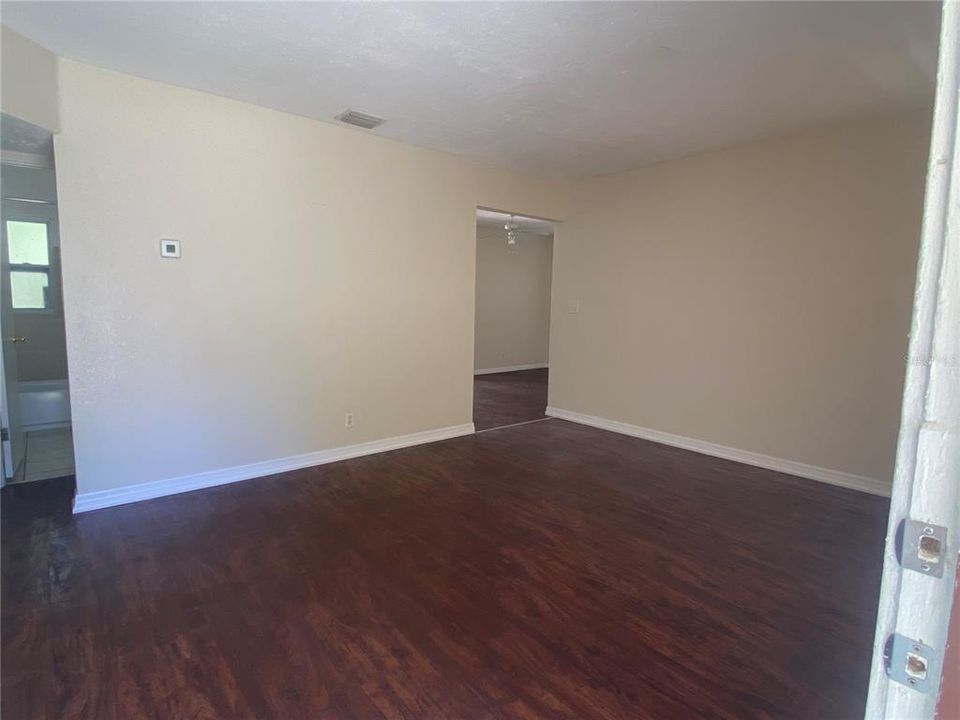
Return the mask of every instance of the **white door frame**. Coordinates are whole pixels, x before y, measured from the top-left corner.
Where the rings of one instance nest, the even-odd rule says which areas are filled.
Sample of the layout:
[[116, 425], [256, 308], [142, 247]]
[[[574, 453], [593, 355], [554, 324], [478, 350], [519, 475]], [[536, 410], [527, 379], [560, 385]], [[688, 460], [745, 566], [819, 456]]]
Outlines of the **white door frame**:
[[[955, 582], [960, 524], [960, 145], [957, 134], [960, 69], [960, 3], [949, 0], [943, 5], [939, 62], [922, 231], [899, 436], [866, 715], [869, 720], [925, 720], [934, 718], [944, 666], [943, 662]], [[897, 531], [905, 519], [947, 527], [942, 578], [902, 567], [897, 550]], [[925, 693], [891, 678], [902, 667], [889, 668], [884, 652], [893, 633], [930, 647], [934, 659], [929, 686]]]

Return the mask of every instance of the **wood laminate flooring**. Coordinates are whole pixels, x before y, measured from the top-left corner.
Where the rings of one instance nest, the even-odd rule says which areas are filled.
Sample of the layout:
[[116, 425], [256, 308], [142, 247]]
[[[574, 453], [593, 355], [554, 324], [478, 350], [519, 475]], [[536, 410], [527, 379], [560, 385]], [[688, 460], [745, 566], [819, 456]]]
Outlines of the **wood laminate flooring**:
[[765, 718], [852, 719], [862, 717], [879, 583], [887, 500], [553, 419], [76, 516], [70, 514], [70, 479], [7, 486], [2, 494], [2, 715], [5, 720], [247, 719], [415, 720]]
[[480, 375], [474, 376], [474, 423], [476, 430], [485, 430], [544, 418], [547, 402], [548, 368]]

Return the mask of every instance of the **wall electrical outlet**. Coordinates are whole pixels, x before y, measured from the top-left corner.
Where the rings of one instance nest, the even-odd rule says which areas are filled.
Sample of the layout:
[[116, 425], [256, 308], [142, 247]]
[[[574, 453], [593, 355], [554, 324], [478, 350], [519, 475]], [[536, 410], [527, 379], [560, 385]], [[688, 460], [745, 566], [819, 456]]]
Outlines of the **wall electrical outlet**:
[[576, 314], [580, 312], [580, 308], [581, 304], [579, 300], [569, 300], [568, 303], [568, 312], [572, 314]]
[[350, 428], [354, 427], [354, 414], [351, 412], [347, 412], [344, 417], [344, 421], [345, 427]]

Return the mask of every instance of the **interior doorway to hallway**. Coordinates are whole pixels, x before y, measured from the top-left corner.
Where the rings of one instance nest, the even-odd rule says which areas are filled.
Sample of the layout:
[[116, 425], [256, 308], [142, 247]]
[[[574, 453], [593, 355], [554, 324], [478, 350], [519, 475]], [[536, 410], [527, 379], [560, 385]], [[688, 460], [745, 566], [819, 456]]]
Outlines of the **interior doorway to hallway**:
[[554, 227], [552, 222], [521, 215], [478, 208], [476, 220], [476, 282], [473, 422], [478, 431], [544, 419], [548, 396], [550, 307]]

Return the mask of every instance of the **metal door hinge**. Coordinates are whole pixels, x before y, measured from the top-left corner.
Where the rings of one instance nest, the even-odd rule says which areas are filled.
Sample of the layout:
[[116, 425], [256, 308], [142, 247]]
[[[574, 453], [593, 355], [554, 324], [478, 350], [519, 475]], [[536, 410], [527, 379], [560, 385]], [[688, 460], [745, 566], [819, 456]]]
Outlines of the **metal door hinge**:
[[886, 672], [890, 679], [923, 693], [927, 693], [939, 677], [935, 650], [921, 642], [898, 634], [892, 634], [887, 641], [884, 656]]
[[942, 577], [944, 570], [944, 554], [947, 543], [947, 527], [913, 520], [905, 519], [901, 524], [896, 543], [898, 559], [903, 569], [908, 569], [938, 578]]
[[9, 441], [9, 428], [0, 428], [0, 441]]

